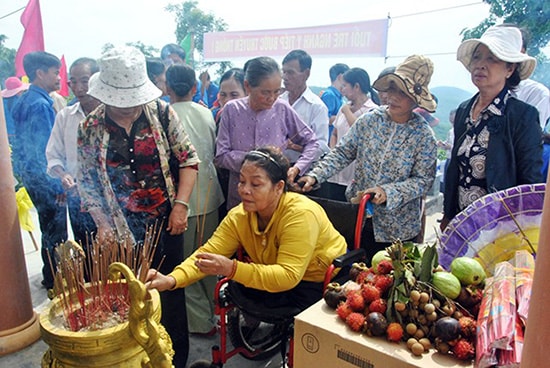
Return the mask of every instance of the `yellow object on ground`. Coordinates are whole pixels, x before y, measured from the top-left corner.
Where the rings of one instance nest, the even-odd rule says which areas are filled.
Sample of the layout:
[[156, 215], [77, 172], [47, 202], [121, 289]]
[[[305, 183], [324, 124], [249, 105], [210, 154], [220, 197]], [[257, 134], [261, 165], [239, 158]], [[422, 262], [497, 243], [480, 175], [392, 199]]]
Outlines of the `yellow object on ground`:
[[19, 221], [21, 229], [31, 232], [34, 230], [34, 223], [31, 216], [30, 211], [34, 206], [25, 188], [21, 187], [16, 193], [16, 200], [18, 212]]

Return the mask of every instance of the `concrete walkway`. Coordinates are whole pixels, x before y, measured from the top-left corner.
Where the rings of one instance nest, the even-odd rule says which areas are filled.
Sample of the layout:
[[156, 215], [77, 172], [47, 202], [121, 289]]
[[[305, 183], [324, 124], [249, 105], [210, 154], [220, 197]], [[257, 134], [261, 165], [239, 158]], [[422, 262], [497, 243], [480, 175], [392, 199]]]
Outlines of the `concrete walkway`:
[[[41, 285], [42, 278], [41, 274], [42, 260], [41, 262], [40, 252], [35, 250], [30, 235], [26, 232], [21, 233], [25, 251], [25, 255], [33, 306], [36, 312], [40, 313], [48, 305], [49, 301], [46, 291]], [[0, 367], [19, 368], [36, 368], [41, 366], [41, 360], [48, 347], [41, 339], [30, 346], [20, 351], [1, 357], [0, 358]], [[219, 338], [217, 335], [212, 337], [201, 337], [191, 336], [190, 341], [189, 364], [200, 359], [205, 359], [210, 360], [212, 346], [218, 344]], [[238, 355], [229, 360], [230, 361], [223, 366], [229, 368], [244, 368], [261, 367], [268, 368], [281, 367], [281, 358], [277, 353], [273, 358], [265, 361], [252, 361], [245, 359]], [[436, 209], [441, 206], [432, 204], [427, 206], [428, 214], [426, 221], [426, 225], [425, 242], [432, 242], [436, 239], [435, 230], [438, 226], [437, 220], [442, 216]], [[36, 213], [33, 211], [36, 227], [34, 234], [35, 239], [40, 242], [40, 235]]]

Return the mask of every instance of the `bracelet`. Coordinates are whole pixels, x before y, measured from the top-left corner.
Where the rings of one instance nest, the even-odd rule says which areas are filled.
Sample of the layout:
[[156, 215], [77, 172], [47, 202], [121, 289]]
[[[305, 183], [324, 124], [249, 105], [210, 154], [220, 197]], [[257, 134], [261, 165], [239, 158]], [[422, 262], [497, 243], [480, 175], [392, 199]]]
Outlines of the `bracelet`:
[[230, 279], [232, 279], [235, 275], [237, 268], [237, 260], [235, 259], [233, 259], [233, 263], [231, 272], [227, 277]]
[[184, 206], [188, 209], [189, 209], [189, 203], [179, 199], [175, 199], [174, 202], [175, 203], [180, 204]]

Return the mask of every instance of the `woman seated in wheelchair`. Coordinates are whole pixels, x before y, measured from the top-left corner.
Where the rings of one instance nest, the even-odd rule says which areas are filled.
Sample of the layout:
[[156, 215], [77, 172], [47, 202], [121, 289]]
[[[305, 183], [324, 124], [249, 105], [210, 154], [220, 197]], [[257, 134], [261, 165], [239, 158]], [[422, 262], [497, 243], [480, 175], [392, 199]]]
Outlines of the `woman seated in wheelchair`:
[[[290, 164], [278, 148], [264, 147], [247, 153], [241, 166], [238, 190], [242, 202], [230, 211], [209, 240], [169, 274], [165, 276], [153, 269], [149, 271], [147, 286], [162, 291], [185, 287], [208, 275], [224, 275], [233, 281], [229, 283], [229, 293], [233, 301], [244, 310], [253, 310], [260, 314], [286, 316], [295, 315], [322, 298], [324, 274], [334, 258], [346, 253], [347, 246], [344, 238], [333, 226], [322, 207], [302, 194], [287, 191], [287, 172]], [[240, 260], [235, 257], [239, 248], [247, 255]]]

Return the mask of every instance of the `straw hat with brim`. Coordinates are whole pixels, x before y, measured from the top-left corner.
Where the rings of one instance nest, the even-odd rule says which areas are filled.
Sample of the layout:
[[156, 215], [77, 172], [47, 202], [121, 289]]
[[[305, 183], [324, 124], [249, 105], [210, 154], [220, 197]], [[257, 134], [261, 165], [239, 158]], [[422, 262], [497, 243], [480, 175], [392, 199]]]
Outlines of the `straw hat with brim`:
[[485, 44], [494, 56], [503, 61], [518, 64], [518, 69], [521, 80], [527, 79], [532, 73], [536, 66], [536, 59], [521, 52], [522, 48], [522, 38], [520, 30], [514, 27], [494, 26], [487, 29], [483, 35], [478, 39], [470, 39], [462, 42], [457, 51], [457, 59], [465, 66], [467, 70], [471, 72], [470, 66], [472, 57], [479, 44]]
[[156, 87], [148, 77], [146, 69], [146, 63], [145, 56], [137, 49], [133, 47], [120, 47], [107, 51], [99, 60], [100, 71], [94, 81], [89, 87], [88, 94], [107, 105], [120, 108], [136, 107], [152, 101], [161, 96], [162, 91]]
[[432, 60], [422, 55], [413, 55], [406, 58], [405, 61], [398, 65], [393, 73], [386, 74], [379, 78], [374, 82], [373, 87], [380, 92], [384, 92], [389, 90], [392, 83], [414, 101], [417, 105], [430, 112], [434, 112], [437, 106], [437, 104], [434, 99], [428, 88], [429, 83], [434, 69]]
[[29, 87], [29, 83], [23, 83], [19, 78], [15, 77], [8, 77], [5, 82], [5, 87], [7, 87], [0, 92], [2, 97], [5, 98], [9, 98], [14, 96], [22, 91], [26, 91]]

